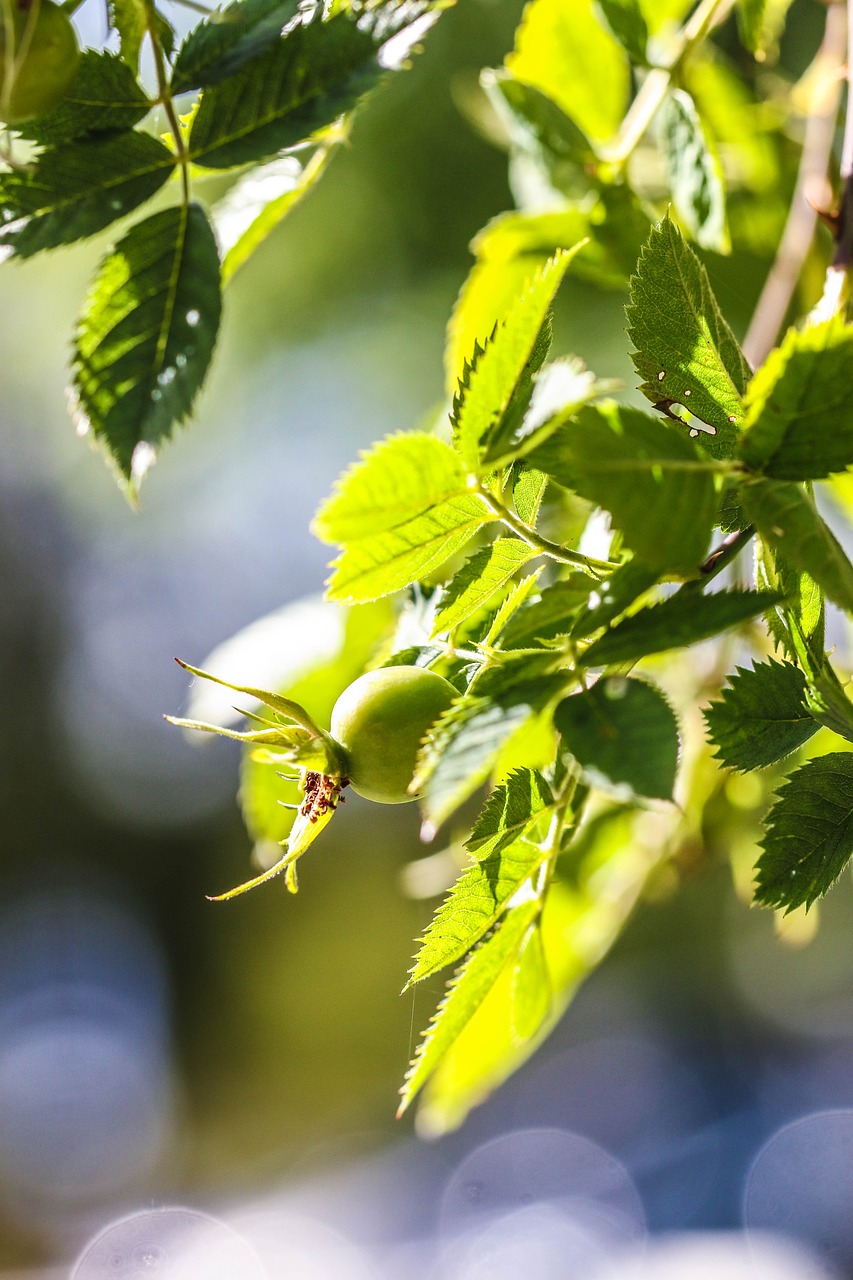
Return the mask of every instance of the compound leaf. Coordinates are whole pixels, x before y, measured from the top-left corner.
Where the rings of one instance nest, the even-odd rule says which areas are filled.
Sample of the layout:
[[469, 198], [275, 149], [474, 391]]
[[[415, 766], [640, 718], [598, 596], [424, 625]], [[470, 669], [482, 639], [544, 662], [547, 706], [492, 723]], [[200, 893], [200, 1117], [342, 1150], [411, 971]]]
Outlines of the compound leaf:
[[24, 257], [90, 236], [122, 217], [155, 194], [166, 183], [176, 163], [174, 154], [158, 140], [142, 132], [125, 132], [102, 139], [73, 143], [44, 151], [31, 167], [0, 173], [0, 244], [10, 246], [18, 257]]
[[800, 331], [791, 328], [780, 346], [771, 353], [748, 387], [746, 398], [746, 422], [740, 452], [746, 464], [772, 478], [798, 481], [824, 478], [853, 464], [853, 405], [849, 391], [853, 382], [853, 327], [835, 318]]
[[459, 972], [431, 1022], [416, 1053], [401, 1091], [402, 1099], [398, 1114], [403, 1113], [486, 998], [502, 974], [515, 959], [530, 926], [536, 918], [541, 907], [537, 900], [519, 905], [509, 911], [495, 934], [474, 951]]
[[209, 86], [235, 73], [247, 62], [257, 57], [280, 38], [283, 29], [298, 13], [300, 0], [235, 0], [197, 24], [190, 32], [178, 50], [170, 86], [175, 94]]
[[853, 568], [840, 544], [817, 511], [811, 498], [797, 484], [765, 480], [741, 486], [741, 493], [744, 509], [766, 542], [778, 549], [793, 568], [807, 574], [825, 593], [828, 598], [847, 611], [853, 611]]
[[709, 638], [766, 611], [778, 601], [779, 596], [773, 593], [731, 590], [707, 595], [679, 592], [668, 599], [624, 618], [579, 656], [578, 661], [583, 666], [605, 666], [613, 663], [632, 662], [649, 655], [683, 647]]
[[789, 911], [799, 906], [809, 906], [827, 891], [842, 872], [853, 852], [853, 753], [835, 752], [813, 759], [792, 774], [783, 785], [769, 814], [760, 857], [757, 864], [756, 899], [764, 904]]
[[721, 698], [711, 703], [704, 713], [710, 739], [716, 748], [716, 755], [726, 767], [746, 771], [769, 766], [797, 749], [817, 731], [818, 724], [806, 707], [806, 679], [799, 668], [790, 663], [771, 660], [753, 665], [751, 669], [737, 668]]
[[609, 405], [583, 407], [573, 421], [528, 455], [529, 463], [588, 500], [608, 510], [636, 557], [652, 569], [676, 573], [695, 569], [704, 559], [718, 505], [714, 480], [707, 461], [692, 444], [649, 415], [629, 406]]
[[45, 115], [39, 116], [15, 126], [21, 135], [42, 145], [57, 145], [90, 135], [124, 131], [131, 128], [147, 115], [152, 105], [128, 65], [116, 53], [87, 49], [82, 52], [76, 79], [69, 92], [57, 108]]
[[449, 583], [439, 612], [435, 620], [432, 635], [451, 630], [486, 604], [496, 592], [510, 580], [520, 567], [538, 554], [534, 548], [516, 538], [499, 538], [473, 554]]
[[703, 247], [721, 253], [729, 253], [730, 243], [726, 215], [726, 203], [721, 168], [703, 129], [698, 112], [691, 96], [683, 90], [675, 89], [668, 94], [658, 116], [659, 134], [674, 206], [680, 218], [692, 237]]
[[667, 701], [657, 689], [644, 681], [615, 676], [601, 678], [592, 688], [573, 695], [559, 704], [554, 715], [554, 722], [567, 748], [577, 760], [590, 784], [627, 798], [639, 796], [668, 800], [672, 798], [678, 759], [679, 739], [675, 717]]
[[630, 303], [626, 310], [629, 321], [629, 335], [636, 349], [632, 359], [643, 382], [640, 389], [653, 403], [679, 403], [712, 428], [715, 434], [700, 433], [698, 444], [714, 457], [729, 458], [735, 452], [743, 410], [742, 398], [751, 372], [738, 344], [719, 309], [704, 267], [668, 215], [653, 229], [641, 252], [636, 273], [630, 281]]
[[81, 422], [90, 429], [132, 490], [153, 460], [155, 448], [171, 434], [172, 427], [187, 416], [206, 373], [215, 344], [221, 312], [219, 261], [213, 233], [202, 209], [194, 204], [166, 209], [136, 224], [101, 263], [78, 325], [73, 357], [74, 383]]

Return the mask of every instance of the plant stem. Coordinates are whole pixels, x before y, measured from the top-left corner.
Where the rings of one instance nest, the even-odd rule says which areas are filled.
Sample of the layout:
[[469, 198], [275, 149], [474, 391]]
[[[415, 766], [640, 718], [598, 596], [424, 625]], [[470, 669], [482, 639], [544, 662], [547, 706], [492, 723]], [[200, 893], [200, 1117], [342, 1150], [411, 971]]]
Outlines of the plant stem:
[[[752, 317], [743, 345], [744, 354], [753, 368], [758, 368], [772, 348], [787, 312], [812, 243], [819, 209], [829, 203], [827, 176], [841, 92], [840, 73], [844, 65], [847, 40], [847, 24], [843, 2], [828, 5], [823, 42], [805, 78], [817, 81], [822, 100], [812, 106], [806, 120], [805, 133], [796, 184], [784, 232], [773, 264]], [[848, 128], [845, 133], [846, 148], [850, 116], [848, 111]]]
[[158, 89], [158, 97], [156, 101], [163, 106], [175, 144], [176, 155], [181, 169], [183, 200], [184, 204], [189, 204], [189, 158], [183, 134], [172, 97], [165, 55], [156, 22], [156, 10], [152, 0], [146, 0], [146, 27], [152, 50]]
[[598, 560], [555, 543], [539, 534], [536, 530], [522, 521], [514, 514], [493, 494], [484, 486], [478, 486], [476, 491], [495, 515], [522, 540], [539, 552], [563, 563], [575, 565], [593, 572], [596, 576], [601, 573], [610, 573], [618, 567], [615, 563]]
[[667, 65], [651, 69], [627, 112], [613, 145], [605, 152], [604, 159], [620, 168], [624, 167], [649, 127], [672, 82], [695, 47], [703, 42], [713, 28], [723, 22], [734, 7], [735, 0], [701, 0], [696, 9], [680, 33], [675, 50]]

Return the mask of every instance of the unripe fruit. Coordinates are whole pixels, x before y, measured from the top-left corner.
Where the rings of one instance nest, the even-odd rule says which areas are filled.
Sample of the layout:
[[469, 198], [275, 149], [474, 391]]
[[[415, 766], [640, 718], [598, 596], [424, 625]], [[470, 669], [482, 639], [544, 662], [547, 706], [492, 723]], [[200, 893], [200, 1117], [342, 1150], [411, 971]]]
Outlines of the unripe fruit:
[[0, 119], [13, 126], [54, 110], [68, 93], [76, 77], [80, 54], [75, 31], [66, 13], [52, 0], [0, 0]]
[[417, 667], [388, 667], [366, 673], [351, 684], [339, 698], [332, 712], [330, 729], [332, 737], [345, 749], [347, 772], [354, 791], [368, 799], [387, 804], [402, 803], [416, 799], [408, 790], [413, 778], [419, 747], [430, 727], [458, 695], [453, 686], [437, 673]]

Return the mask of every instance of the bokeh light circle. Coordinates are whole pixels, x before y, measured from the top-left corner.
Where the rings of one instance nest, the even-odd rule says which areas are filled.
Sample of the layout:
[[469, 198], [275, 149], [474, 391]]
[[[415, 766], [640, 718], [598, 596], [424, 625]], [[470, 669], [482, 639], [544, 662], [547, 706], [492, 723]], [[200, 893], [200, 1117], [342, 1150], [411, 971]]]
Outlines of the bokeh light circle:
[[243, 1238], [224, 1224], [209, 1216], [186, 1208], [172, 1207], [136, 1213], [110, 1225], [89, 1244], [73, 1268], [70, 1280], [122, 1280], [140, 1277], [152, 1277], [162, 1280], [269, 1280], [255, 1252]]

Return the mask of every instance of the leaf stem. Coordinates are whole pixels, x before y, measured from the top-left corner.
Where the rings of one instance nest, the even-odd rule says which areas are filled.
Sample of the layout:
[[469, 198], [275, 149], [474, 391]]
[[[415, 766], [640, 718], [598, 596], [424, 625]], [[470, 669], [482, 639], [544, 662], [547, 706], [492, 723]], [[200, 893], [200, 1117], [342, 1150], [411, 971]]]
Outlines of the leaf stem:
[[679, 592], [701, 590], [731, 563], [749, 543], [755, 534], [755, 527], [750, 525], [743, 529], [734, 531], [726, 536], [719, 545], [708, 556], [699, 569], [697, 577], [691, 579], [682, 586]]
[[480, 485], [476, 490], [489, 508], [499, 520], [522, 540], [539, 552], [560, 562], [579, 566], [597, 576], [601, 573], [609, 573], [618, 568], [617, 564], [587, 556], [556, 543], [542, 536], [532, 527], [524, 522], [484, 486]]
[[189, 175], [189, 157], [182, 129], [174, 106], [165, 54], [157, 27], [157, 15], [153, 0], [145, 0], [146, 27], [152, 49], [158, 92], [157, 102], [163, 107], [174, 141], [177, 159], [181, 169], [183, 203], [188, 205], [190, 196]]
[[608, 148], [603, 158], [619, 168], [623, 168], [649, 127], [672, 82], [695, 47], [703, 42], [713, 28], [723, 22], [734, 7], [735, 0], [701, 0], [696, 9], [681, 31], [673, 54], [667, 64], [650, 70], [626, 114], [612, 147]]

